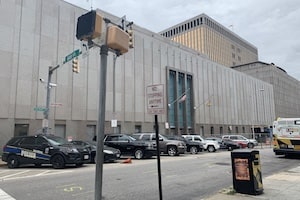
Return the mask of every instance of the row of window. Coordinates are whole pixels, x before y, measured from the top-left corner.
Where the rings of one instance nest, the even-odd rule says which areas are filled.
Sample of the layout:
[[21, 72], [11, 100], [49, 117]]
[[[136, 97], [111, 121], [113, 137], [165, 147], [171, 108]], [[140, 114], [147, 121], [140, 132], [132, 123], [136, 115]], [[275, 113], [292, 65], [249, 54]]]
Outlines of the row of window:
[[176, 27], [161, 33], [162, 36], [167, 37], [172, 37], [177, 35], [181, 33], [189, 30], [195, 27], [198, 27], [204, 24], [208, 26], [221, 34], [225, 36], [231, 40], [244, 47], [255, 54], [257, 54], [257, 49], [250, 45], [245, 41], [238, 37], [234, 35], [230, 32], [223, 28], [222, 26], [210, 19], [203, 16], [188, 22], [184, 24], [182, 24]]

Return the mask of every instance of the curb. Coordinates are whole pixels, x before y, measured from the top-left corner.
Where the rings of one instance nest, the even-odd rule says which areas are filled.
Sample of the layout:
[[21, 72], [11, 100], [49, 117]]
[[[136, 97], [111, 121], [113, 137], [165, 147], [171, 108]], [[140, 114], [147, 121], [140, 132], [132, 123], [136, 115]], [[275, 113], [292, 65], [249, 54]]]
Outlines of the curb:
[[2, 162], [2, 157], [0, 155], [0, 167], [8, 165], [7, 164], [7, 163], [3, 161]]

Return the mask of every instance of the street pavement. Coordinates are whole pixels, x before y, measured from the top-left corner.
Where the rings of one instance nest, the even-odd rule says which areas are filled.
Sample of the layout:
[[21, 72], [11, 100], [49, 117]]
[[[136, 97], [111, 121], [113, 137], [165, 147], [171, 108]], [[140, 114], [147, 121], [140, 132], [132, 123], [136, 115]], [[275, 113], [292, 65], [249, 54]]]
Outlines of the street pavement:
[[[300, 163], [299, 166], [294, 168], [282, 171], [266, 177], [262, 177], [263, 189], [263, 193], [258, 195], [254, 195], [237, 193], [234, 190], [232, 185], [230, 188], [225, 188], [221, 190], [217, 193], [207, 198], [201, 199], [202, 200], [253, 200], [257, 199], [262, 200], [272, 200], [276, 199], [283, 200], [293, 200], [300, 199]], [[255, 148], [271, 148], [267, 145], [263, 147], [259, 146]]]
[[[229, 188], [225, 188], [221, 190], [215, 194], [209, 197], [200, 200], [253, 200], [257, 199], [264, 200], [271, 200], [275, 199], [286, 200], [300, 199], [300, 163], [298, 167], [287, 170], [282, 171], [272, 175], [266, 177], [262, 177], [263, 189], [263, 193], [258, 195], [254, 195], [237, 193], [233, 190], [232, 186]], [[6, 163], [2, 161], [0, 156], [0, 166], [6, 165]], [[1, 198], [1, 193], [0, 196]]]

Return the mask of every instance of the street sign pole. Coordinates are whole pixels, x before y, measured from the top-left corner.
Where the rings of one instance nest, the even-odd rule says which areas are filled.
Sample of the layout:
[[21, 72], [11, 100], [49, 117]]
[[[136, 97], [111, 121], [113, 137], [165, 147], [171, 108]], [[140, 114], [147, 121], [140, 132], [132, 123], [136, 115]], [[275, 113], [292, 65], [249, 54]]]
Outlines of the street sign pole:
[[50, 85], [53, 71], [51, 65], [48, 70], [48, 74], [47, 89], [46, 104], [46, 108], [44, 112], [43, 127], [42, 132], [43, 130], [43, 134], [48, 134], [49, 126], [48, 121], [49, 123], [49, 112], [50, 96], [51, 87]]
[[147, 87], [147, 103], [148, 101], [147, 108], [147, 112], [150, 114], [155, 114], [155, 128], [156, 138], [157, 158], [157, 165], [158, 177], [159, 195], [159, 199], [161, 200], [163, 199], [162, 192], [161, 170], [160, 154], [159, 135], [159, 129], [158, 118], [157, 114], [162, 114], [165, 112], [164, 107], [164, 87], [161, 83], [160, 85], [152, 85]]

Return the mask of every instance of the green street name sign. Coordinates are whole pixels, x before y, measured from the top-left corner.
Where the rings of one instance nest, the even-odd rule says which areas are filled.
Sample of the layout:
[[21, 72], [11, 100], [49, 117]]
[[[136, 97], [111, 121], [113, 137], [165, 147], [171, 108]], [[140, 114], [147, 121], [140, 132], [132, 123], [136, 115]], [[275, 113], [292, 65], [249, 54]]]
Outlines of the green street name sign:
[[39, 111], [42, 112], [46, 111], [48, 109], [44, 107], [36, 107], [35, 106], [34, 111], [39, 112]]
[[68, 62], [74, 58], [79, 56], [81, 53], [79, 49], [78, 49], [74, 51], [73, 52], [66, 56], [64, 62], [63, 61], [64, 64]]

